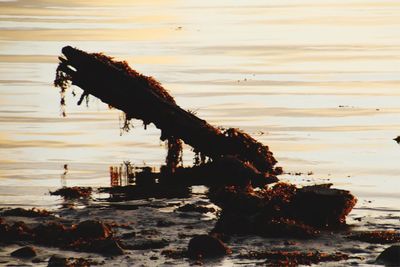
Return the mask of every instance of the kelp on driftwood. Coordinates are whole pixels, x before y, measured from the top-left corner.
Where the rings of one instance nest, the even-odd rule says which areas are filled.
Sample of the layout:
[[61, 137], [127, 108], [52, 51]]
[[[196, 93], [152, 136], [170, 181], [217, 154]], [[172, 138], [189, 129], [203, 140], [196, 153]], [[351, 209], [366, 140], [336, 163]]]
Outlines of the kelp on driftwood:
[[[93, 95], [109, 105], [123, 111], [127, 120], [134, 118], [142, 120], [145, 126], [152, 123], [161, 130], [161, 140], [168, 140], [167, 166], [158, 173], [144, 171], [135, 176], [135, 187], [117, 187], [104, 190], [110, 194], [133, 199], [151, 196], [161, 188], [177, 188], [200, 184], [210, 186], [210, 199], [224, 210], [213, 232], [218, 233], [273, 235], [287, 235], [299, 237], [312, 237], [322, 228], [344, 225], [346, 216], [356, 203], [356, 198], [347, 191], [332, 189], [327, 185], [298, 188], [293, 185], [279, 184], [269, 189], [264, 186], [277, 181], [276, 175], [282, 172], [281, 167], [274, 167], [277, 162], [268, 148], [244, 132], [233, 128], [225, 130], [212, 126], [192, 113], [182, 109], [162, 86], [155, 79], [143, 75], [131, 69], [126, 62], [118, 62], [107, 56], [97, 53], [89, 53], [67, 46], [62, 49], [65, 58], [60, 57], [55, 83], [63, 93], [69, 84], [77, 85], [84, 90], [80, 102], [89, 95]], [[193, 147], [198, 165], [188, 168], [180, 167], [182, 148], [182, 141]], [[255, 191], [252, 187], [262, 187], [261, 191]], [[205, 162], [206, 156], [210, 158], [209, 162]], [[167, 196], [172, 193], [166, 190]], [[165, 193], [158, 196], [165, 197]]]
[[260, 172], [271, 176], [280, 174], [282, 168], [275, 168], [276, 161], [268, 147], [257, 141], [249, 135], [237, 129], [232, 128], [225, 130], [212, 126], [205, 121], [178, 106], [168, 92], [155, 79], [143, 75], [130, 68], [125, 61], [121, 62], [113, 60], [112, 58], [99, 53], [89, 53], [67, 46], [62, 49], [65, 58], [61, 57], [54, 84], [64, 93], [66, 89], [71, 83], [78, 86], [84, 90], [81, 99], [89, 95], [93, 95], [109, 105], [125, 112], [127, 120], [134, 118], [143, 121], [144, 125], [152, 123], [161, 130], [161, 140], [168, 140], [168, 146], [171, 152], [167, 155], [167, 165], [173, 172], [178, 165], [180, 160], [181, 147], [178, 139], [193, 147], [194, 152], [209, 157], [214, 160], [229, 156], [237, 158], [245, 164], [250, 164]]

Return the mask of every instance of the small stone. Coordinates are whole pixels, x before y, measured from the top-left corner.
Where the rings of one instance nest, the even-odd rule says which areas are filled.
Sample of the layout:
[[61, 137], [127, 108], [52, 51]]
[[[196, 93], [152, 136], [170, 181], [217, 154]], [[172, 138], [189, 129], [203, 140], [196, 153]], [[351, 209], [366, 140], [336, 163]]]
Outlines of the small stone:
[[11, 253], [11, 256], [19, 258], [32, 258], [36, 256], [37, 254], [35, 248], [34, 248], [30, 246], [26, 246], [16, 250]]
[[383, 251], [377, 258], [376, 262], [380, 264], [382, 264], [390, 266], [400, 266], [400, 245], [393, 245]]
[[219, 239], [208, 235], [198, 235], [194, 237], [189, 241], [188, 250], [188, 254], [190, 258], [194, 259], [203, 258], [218, 257], [226, 255], [231, 254], [231, 249]]
[[55, 255], [54, 255], [49, 259], [48, 263], [48, 267], [61, 267], [68, 266], [69, 264], [69, 262], [67, 258], [61, 256]]

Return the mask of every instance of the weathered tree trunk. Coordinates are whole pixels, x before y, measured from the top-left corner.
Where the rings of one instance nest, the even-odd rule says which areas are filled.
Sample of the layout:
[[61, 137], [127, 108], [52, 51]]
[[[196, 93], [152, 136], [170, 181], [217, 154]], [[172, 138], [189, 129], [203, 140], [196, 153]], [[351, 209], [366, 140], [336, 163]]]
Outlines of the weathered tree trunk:
[[[161, 130], [161, 140], [182, 140], [187, 144], [193, 147], [194, 151], [216, 160], [228, 156], [235, 157], [245, 164], [251, 164], [260, 172], [266, 174], [270, 177], [279, 173], [282, 169], [273, 167], [277, 162], [268, 148], [247, 134], [235, 129], [224, 130], [212, 126], [205, 121], [178, 106], [165, 89], [154, 79], [140, 74], [130, 68], [126, 62], [117, 62], [102, 54], [94, 53], [92, 54], [67, 46], [62, 49], [65, 58], [60, 57], [60, 62], [57, 72], [55, 85], [63, 88], [70, 81], [84, 90], [84, 95], [93, 95], [108, 104], [125, 112], [128, 119], [134, 118], [142, 120], [145, 125], [152, 123]], [[169, 155], [170, 159], [174, 159], [174, 155]], [[169, 164], [175, 168], [176, 163]]]

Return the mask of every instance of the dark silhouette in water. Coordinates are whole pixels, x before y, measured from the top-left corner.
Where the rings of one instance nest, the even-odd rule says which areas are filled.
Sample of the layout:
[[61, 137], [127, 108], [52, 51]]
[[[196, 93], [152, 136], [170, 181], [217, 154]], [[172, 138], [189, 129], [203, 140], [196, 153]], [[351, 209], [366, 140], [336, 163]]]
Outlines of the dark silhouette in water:
[[[200, 159], [207, 156], [216, 161], [227, 156], [236, 158], [244, 165], [250, 165], [258, 171], [268, 177], [275, 176], [281, 173], [281, 168], [275, 168], [276, 161], [268, 147], [257, 141], [249, 135], [237, 129], [230, 128], [226, 130], [212, 126], [192, 113], [183, 109], [177, 105], [172, 97], [155, 79], [143, 75], [130, 68], [126, 62], [118, 62], [109, 57], [99, 53], [89, 53], [68, 46], [61, 49], [66, 58], [60, 57], [60, 62], [56, 73], [55, 86], [60, 87], [63, 94], [70, 84], [76, 85], [83, 89], [83, 96], [94, 95], [109, 105], [125, 112], [127, 121], [133, 118], [142, 120], [145, 126], [152, 123], [161, 130], [161, 140], [168, 140], [169, 151], [166, 163], [172, 173], [181, 162], [181, 140], [193, 147], [195, 153], [201, 153]], [[264, 185], [269, 182], [266, 178]]]

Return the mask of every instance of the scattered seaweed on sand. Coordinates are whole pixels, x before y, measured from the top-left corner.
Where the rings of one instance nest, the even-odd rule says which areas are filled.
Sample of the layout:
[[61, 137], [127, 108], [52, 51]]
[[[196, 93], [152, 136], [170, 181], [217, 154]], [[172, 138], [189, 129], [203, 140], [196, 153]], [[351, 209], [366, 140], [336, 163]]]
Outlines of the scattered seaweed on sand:
[[33, 227], [29, 227], [23, 222], [17, 222], [12, 224], [8, 224], [3, 221], [0, 221], [0, 242], [9, 243], [13, 243], [19, 241], [29, 242], [43, 245], [56, 247], [64, 249], [97, 253], [103, 255], [120, 255], [124, 253], [119, 240], [115, 238], [112, 232], [106, 225], [99, 221], [87, 220], [73, 225], [69, 227], [58, 222], [40, 223]]
[[357, 232], [353, 233], [349, 236], [348, 237], [349, 239], [361, 241], [371, 243], [384, 244], [388, 244], [400, 242], [400, 232], [392, 230], [388, 230], [384, 231], [373, 231]]
[[212, 213], [216, 211], [215, 208], [192, 204], [187, 204], [185, 205], [180, 207], [175, 210], [175, 211], [184, 212], [189, 212], [206, 213]]
[[92, 192], [92, 188], [90, 187], [64, 187], [54, 191], [50, 192], [50, 195], [56, 195], [61, 196], [66, 199], [86, 198], [88, 198], [91, 196]]
[[98, 262], [91, 259], [77, 258], [70, 257], [68, 258], [62, 256], [56, 255], [54, 255], [49, 259], [47, 267], [83, 267], [97, 265], [102, 265], [102, 264]]
[[40, 209], [34, 208], [27, 210], [28, 209], [18, 208], [14, 208], [12, 209], [7, 209], [1, 212], [1, 215], [4, 216], [8, 216], [27, 217], [33, 217], [31, 218], [38, 217], [48, 217], [52, 215], [52, 213], [44, 209]]
[[247, 259], [266, 260], [265, 263], [268, 266], [289, 266], [308, 265], [317, 264], [322, 262], [337, 261], [341, 261], [346, 260], [350, 257], [347, 255], [342, 253], [338, 253], [330, 254], [317, 251], [309, 251], [305, 252], [299, 251], [251, 251], [244, 254], [240, 254], [238, 258]]

